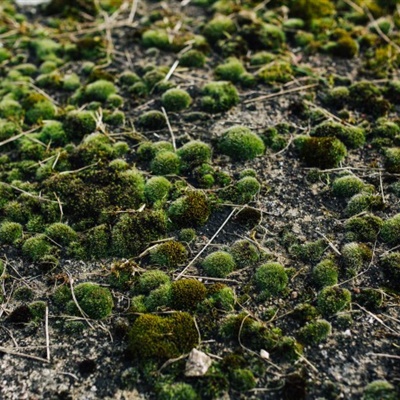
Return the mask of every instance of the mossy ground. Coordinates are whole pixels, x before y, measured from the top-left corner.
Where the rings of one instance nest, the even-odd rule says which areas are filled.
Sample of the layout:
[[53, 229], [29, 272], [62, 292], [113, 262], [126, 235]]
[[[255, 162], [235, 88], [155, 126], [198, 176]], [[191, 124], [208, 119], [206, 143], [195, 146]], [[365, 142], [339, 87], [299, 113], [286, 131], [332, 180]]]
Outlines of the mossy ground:
[[[395, 216], [400, 213], [398, 176], [400, 135], [399, 20], [396, 1], [310, 1], [274, 0], [268, 3], [195, 0], [181, 6], [179, 2], [139, 2], [132, 24], [129, 20], [132, 1], [114, 0], [54, 2], [49, 11], [15, 10], [9, 0], [0, 4], [0, 136], [1, 325], [2, 369], [1, 398], [128, 398], [217, 398], [228, 392], [231, 399], [267, 399], [361, 398], [368, 383], [384, 380], [398, 388], [399, 285], [398, 253], [391, 249], [399, 244], [400, 229]], [[76, 302], [86, 281], [108, 290], [107, 312], [85, 316], [78, 310], [70, 290], [77, 287]], [[215, 356], [208, 374], [199, 378], [184, 377], [185, 354], [193, 347]], [[241, 155], [241, 142], [232, 152], [221, 146], [225, 133], [239, 124], [256, 135], [256, 150]], [[220, 273], [203, 267], [204, 258], [217, 251], [232, 253], [235, 262]], [[157, 250], [179, 241], [182, 252], [170, 262], [156, 256]], [[284, 283], [278, 284], [259, 267], [272, 264], [284, 267]], [[231, 246], [241, 239], [252, 245], [252, 256], [241, 259]], [[190, 95], [177, 104], [166, 101], [171, 91]], [[344, 306], [332, 296], [326, 302], [326, 292], [347, 293]], [[197, 260], [184, 270], [226, 221], [222, 229]], [[165, 357], [183, 357], [162, 368]], [[46, 332], [49, 338], [50, 363], [46, 362]], [[145, 347], [154, 339], [161, 351]], [[191, 333], [186, 347], [178, 338]], [[269, 353], [268, 361], [257, 355], [263, 349]], [[369, 19], [377, 19], [384, 38]], [[320, 274], [321, 264], [335, 267]], [[150, 322], [158, 326], [149, 339]], [[11, 353], [40, 357], [34, 361]], [[185, 325], [173, 323], [185, 314]], [[363, 249], [361, 256], [348, 250]], [[356, 183], [344, 182], [350, 174]], [[193, 229], [189, 237], [182, 230]]]

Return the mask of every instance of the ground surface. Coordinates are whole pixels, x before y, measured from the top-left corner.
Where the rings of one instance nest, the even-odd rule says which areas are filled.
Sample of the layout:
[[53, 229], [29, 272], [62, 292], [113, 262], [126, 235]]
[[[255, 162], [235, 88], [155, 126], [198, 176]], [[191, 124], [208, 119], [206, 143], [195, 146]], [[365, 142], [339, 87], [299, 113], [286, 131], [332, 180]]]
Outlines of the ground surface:
[[[129, 255], [82, 256], [56, 243], [59, 265], [46, 269], [43, 263], [20, 249], [27, 238], [45, 231], [45, 225], [31, 228], [27, 219], [14, 219], [23, 226], [23, 238], [1, 246], [4, 264], [0, 318], [0, 399], [119, 399], [184, 398], [168, 393], [168, 386], [182, 381], [192, 386], [200, 398], [265, 399], [361, 399], [368, 383], [384, 379], [398, 389], [400, 382], [400, 307], [397, 278], [382, 270], [381, 258], [396, 251], [400, 236], [389, 244], [379, 235], [372, 241], [364, 241], [370, 251], [354, 274], [348, 273], [342, 249], [350, 241], [344, 226], [349, 217], [345, 210], [350, 198], [334, 196], [331, 183], [339, 176], [350, 174], [372, 185], [381, 202], [378, 207], [366, 206], [354, 214], [372, 213], [385, 221], [400, 212], [398, 171], [388, 170], [384, 151], [399, 144], [400, 132], [382, 140], [375, 128], [387, 120], [398, 124], [398, 105], [391, 99], [390, 110], [379, 115], [353, 106], [348, 98], [339, 109], [325, 100], [333, 86], [347, 86], [366, 79], [373, 82], [386, 100], [390, 82], [396, 82], [399, 30], [395, 23], [387, 35], [370, 28], [379, 17], [398, 23], [399, 14], [394, 9], [377, 11], [349, 2], [336, 2], [337, 14], [331, 18], [336, 24], [325, 29], [303, 27], [304, 32], [314, 31], [314, 45], [300, 46], [293, 37], [299, 28], [289, 28], [290, 2], [273, 1], [256, 4], [216, 3], [237, 25], [237, 34], [224, 34], [222, 43], [207, 45], [207, 60], [203, 68], [183, 67], [171, 68], [180, 55], [196, 44], [189, 40], [175, 52], [143, 46], [142, 33], [156, 26], [179, 38], [179, 30], [203, 34], [204, 24], [218, 14], [210, 8], [176, 2], [139, 2], [133, 16], [130, 2], [114, 3], [95, 17], [88, 11], [73, 18], [50, 15], [35, 9], [12, 10], [0, 4], [0, 16], [6, 27], [0, 35], [0, 41], [10, 54], [1, 63], [2, 100], [9, 94], [23, 105], [25, 93], [19, 96], [14, 88], [24, 80], [9, 75], [23, 63], [41, 64], [54, 58], [40, 57], [29, 41], [48, 37], [64, 46], [55, 61], [62, 82], [70, 73], [77, 73], [83, 86], [101, 77], [114, 82], [125, 103], [116, 109], [124, 113], [124, 122], [115, 125], [99, 122], [99, 110], [113, 110], [108, 104], [89, 105], [89, 100], [70, 101], [74, 93], [57, 84], [42, 84], [37, 71], [31, 76], [29, 90], [43, 94], [57, 105], [57, 115], [30, 122], [25, 117], [16, 122], [22, 130], [39, 132], [47, 119], [63, 121], [74, 106], [97, 111], [97, 131], [111, 140], [128, 143], [128, 150], [119, 157], [138, 168], [148, 180], [152, 174], [149, 163], [138, 158], [137, 149], [141, 142], [175, 141], [178, 148], [190, 140], [200, 140], [213, 146], [212, 168], [228, 173], [235, 183], [243, 170], [253, 167], [261, 187], [247, 204], [261, 219], [248, 225], [236, 215], [246, 204], [219, 197], [222, 184], [201, 185], [192, 172], [167, 175], [171, 182], [182, 180], [205, 193], [214, 206], [206, 224], [196, 227], [196, 240], [185, 244], [189, 254], [187, 262], [168, 268], [155, 264], [144, 251], [158, 240], [149, 240], [141, 250]], [[161, 367], [166, 359], [143, 359], [127, 354], [128, 332], [141, 312], [131, 308], [131, 298], [137, 294], [137, 281], [145, 270], [162, 269], [173, 279], [206, 247], [204, 253], [186, 270], [184, 277], [202, 281], [208, 289], [217, 281], [231, 288], [236, 298], [231, 308], [187, 309], [196, 319], [201, 339], [197, 348], [212, 356], [213, 366], [204, 378], [184, 377], [185, 357]], [[255, 77], [260, 66], [250, 65], [251, 56], [264, 49], [293, 66], [290, 77], [264, 84], [257, 78], [251, 88], [236, 83], [241, 98], [238, 104], [225, 112], [209, 114], [201, 107], [201, 91], [204, 84], [215, 79], [214, 68], [235, 54]], [[367, 141], [324, 172], [306, 164], [295, 145], [297, 136], [306, 134], [325, 119], [363, 127]], [[325, 315], [317, 308], [310, 321], [322, 318], [331, 323], [332, 333], [316, 343], [303, 342], [298, 332], [307, 321], [293, 311], [301, 304], [316, 306], [320, 290], [312, 280], [312, 270], [323, 258], [334, 260], [340, 275], [336, 287], [349, 289], [353, 300], [337, 313]], [[129, 69], [142, 77], [149, 65], [172, 74], [168, 81], [189, 92], [194, 101], [188, 110], [167, 112], [172, 129], [140, 129], [137, 119], [148, 110], [161, 110], [161, 90], [147, 85], [147, 94], [138, 94], [121, 84], [120, 74]], [[46, 153], [39, 156], [12, 138], [11, 145], [2, 143], [1, 180], [15, 190], [4, 202], [16, 201], [25, 206], [23, 195], [56, 199], [39, 176], [20, 164], [24, 160], [31, 160], [34, 172], [63, 147], [45, 143]], [[111, 290], [114, 304], [112, 314], [101, 320], [87, 318], [75, 310], [75, 315], [54, 302], [54, 294], [59, 286], [73, 287], [82, 282], [94, 282]], [[240, 20], [255, 7], [259, 20], [284, 27], [287, 41], [274, 49], [261, 46], [229, 53], [228, 47], [241, 33]], [[207, 277], [201, 263], [205, 256], [217, 250], [226, 250], [238, 239], [248, 239], [260, 252], [259, 260], [220, 278]], [[264, 154], [249, 161], [236, 161], [219, 152], [217, 142], [227, 128], [242, 124], [263, 138], [267, 148]], [[244, 317], [268, 329], [279, 328], [282, 336], [294, 338], [300, 343], [295, 357], [286, 357], [290, 350], [277, 350], [279, 341], [270, 347], [241, 338], [244, 331]], [[253, 277], [260, 265], [273, 261], [287, 268], [288, 286], [275, 295], [260, 300]], [[330, 54], [324, 46], [335, 41], [336, 26], [344, 26], [359, 45], [356, 55], [349, 59]], [[83, 153], [72, 154], [68, 169], [87, 178], [88, 170], [100, 171], [110, 160], [106, 150], [95, 149], [93, 159], [75, 162]], [[240, 358], [240, 368], [250, 370], [256, 381], [244, 389], [234, 382], [233, 373], [223, 360], [232, 353]], [[134, 261], [127, 284], [119, 286], [109, 280], [115, 261], [128, 259]], [[68, 196], [62, 199], [65, 215], [60, 218], [75, 229], [84, 244], [87, 232], [101, 221], [82, 226], [67, 206]], [[86, 53], [74, 58], [65, 50], [69, 43], [76, 44], [83, 36], [91, 39], [90, 50], [99, 42], [99, 54]], [[238, 335], [228, 338], [219, 331], [227, 316], [243, 313]], [[293, 246], [319, 242], [320, 254], [299, 256]], [[273, 149], [267, 139], [269, 127], [276, 127], [284, 144]], [[45, 301], [46, 313], [35, 319], [29, 310], [34, 301]], [[370, 67], [374, 47], [388, 53], [378, 67]], [[133, 212], [119, 203], [105, 223], [113, 228], [119, 212]], [[372, 305], [359, 295], [366, 289], [374, 289], [380, 300]], [[164, 316], [175, 310], [168, 302], [149, 312]], [[171, 225], [158, 239], [178, 237], [179, 229]], [[13, 221], [13, 215], [2, 202], [1, 221]], [[83, 72], [87, 61], [94, 62], [98, 75]], [[160, 206], [164, 211], [180, 195], [175, 193]], [[346, 17], [351, 11], [363, 15], [356, 24]], [[267, 360], [259, 356], [263, 348], [271, 354]], [[74, 145], [79, 152], [81, 137]], [[209, 242], [224, 223], [216, 238]], [[19, 288], [28, 288], [24, 296]]]

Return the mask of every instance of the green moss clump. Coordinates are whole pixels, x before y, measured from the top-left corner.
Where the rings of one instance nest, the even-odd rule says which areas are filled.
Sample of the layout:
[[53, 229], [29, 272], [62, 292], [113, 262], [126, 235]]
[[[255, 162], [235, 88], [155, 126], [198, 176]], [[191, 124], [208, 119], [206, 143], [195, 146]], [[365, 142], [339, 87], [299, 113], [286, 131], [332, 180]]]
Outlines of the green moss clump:
[[260, 81], [267, 84], [277, 83], [285, 83], [291, 80], [293, 75], [292, 65], [286, 61], [281, 61], [277, 60], [279, 61], [274, 61], [264, 66], [259, 70], [257, 71], [256, 76], [258, 79]]
[[205, 299], [207, 291], [204, 284], [195, 279], [182, 279], [172, 283], [171, 288], [171, 306], [178, 310], [190, 310], [195, 309], [197, 305]]
[[345, 215], [349, 217], [359, 214], [362, 212], [369, 211], [376, 209], [382, 209], [383, 205], [382, 197], [380, 195], [362, 192], [351, 197], [344, 211]]
[[160, 400], [200, 400], [199, 396], [195, 390], [190, 384], [186, 383], [182, 383], [178, 382], [173, 384], [166, 384], [162, 386], [158, 395], [157, 399]]
[[233, 256], [227, 252], [223, 251], [217, 251], [210, 254], [203, 260], [202, 265], [206, 275], [212, 277], [224, 278], [236, 268], [236, 265]]
[[182, 89], [172, 88], [163, 93], [161, 100], [163, 105], [167, 111], [178, 112], [188, 108], [191, 104], [192, 100], [188, 92]]
[[329, 259], [323, 260], [314, 267], [312, 271], [312, 278], [317, 287], [322, 288], [322, 287], [336, 285], [338, 282], [338, 269], [336, 265], [333, 261]]
[[33, 302], [28, 305], [30, 312], [32, 316], [32, 320], [36, 322], [39, 322], [40, 320], [44, 320], [46, 311], [47, 303], [43, 301], [36, 301], [34, 302]]
[[334, 42], [329, 45], [327, 50], [333, 55], [336, 56], [349, 59], [354, 58], [358, 54], [359, 50], [359, 46], [358, 42], [351, 37], [347, 32], [339, 29], [334, 32], [333, 38]]
[[68, 113], [64, 121], [64, 129], [70, 139], [78, 141], [82, 139], [86, 135], [93, 133], [96, 129], [96, 122], [94, 116], [92, 112], [83, 110], [84, 111], [72, 111]]
[[67, 225], [63, 223], [53, 223], [46, 228], [46, 235], [59, 244], [64, 245], [68, 245], [72, 241], [77, 240], [77, 234], [74, 229]]
[[37, 39], [30, 43], [35, 52], [37, 58], [41, 61], [59, 61], [58, 54], [60, 53], [62, 46], [58, 43], [51, 39], [45, 38]]
[[251, 370], [247, 369], [234, 369], [230, 374], [230, 383], [234, 389], [240, 392], [246, 392], [252, 389], [256, 386], [256, 380]]
[[252, 132], [249, 128], [242, 126], [235, 126], [225, 131], [219, 141], [218, 147], [221, 152], [229, 156], [233, 159], [243, 161], [252, 159], [263, 154], [265, 150], [265, 146], [261, 138], [256, 134]]
[[26, 240], [22, 247], [23, 254], [33, 261], [38, 261], [44, 257], [44, 256], [54, 254], [54, 247], [47, 241], [46, 236], [42, 234], [38, 234]]
[[364, 390], [363, 396], [362, 400], [396, 400], [398, 397], [396, 390], [394, 386], [388, 382], [384, 380], [375, 380], [367, 385]]
[[192, 350], [198, 343], [198, 333], [193, 319], [188, 313], [182, 312], [178, 312], [165, 317], [148, 314], [141, 315], [135, 321], [129, 333], [128, 345], [128, 349], [131, 355], [137, 359], [148, 359], [165, 360], [177, 357]]
[[385, 153], [384, 164], [386, 170], [391, 173], [400, 173], [400, 148], [395, 147], [397, 148], [392, 148], [386, 149]]
[[58, 121], [54, 121], [50, 120], [51, 121], [46, 121], [40, 132], [39, 140], [46, 144], [51, 143], [52, 146], [62, 146], [66, 144], [68, 140], [68, 138], [62, 123]]
[[233, 257], [236, 263], [239, 268], [247, 267], [255, 264], [260, 259], [260, 255], [259, 251], [256, 246], [247, 240], [243, 239], [237, 241], [233, 243], [229, 250]]
[[382, 227], [380, 234], [381, 237], [384, 242], [392, 244], [396, 244], [400, 242], [400, 214], [396, 214], [395, 216], [384, 221]]
[[367, 189], [367, 185], [359, 178], [353, 175], [347, 175], [335, 179], [332, 185], [332, 191], [335, 196], [343, 198], [349, 198]]
[[177, 150], [177, 154], [181, 161], [182, 169], [185, 171], [191, 170], [193, 168], [201, 165], [205, 163], [209, 163], [211, 160], [212, 152], [211, 147], [207, 144], [198, 140], [194, 140], [187, 143]]
[[11, 244], [15, 243], [17, 241], [22, 238], [23, 234], [23, 228], [21, 224], [16, 222], [6, 221], [5, 221], [1, 223], [0, 228], [0, 240], [2, 243]]
[[194, 68], [202, 68], [205, 64], [206, 59], [205, 55], [201, 52], [197, 50], [192, 49], [182, 54], [179, 60], [181, 66], [185, 67]]
[[179, 156], [175, 153], [171, 151], [159, 151], [155, 156], [151, 163], [150, 167], [153, 174], [160, 175], [173, 175], [178, 174], [180, 166], [180, 160]]
[[351, 300], [351, 294], [349, 290], [336, 286], [332, 286], [322, 289], [319, 293], [317, 299], [317, 308], [323, 315], [330, 316], [335, 314], [342, 310], [347, 309], [350, 304]]
[[195, 229], [191, 228], [184, 228], [179, 231], [178, 236], [179, 240], [183, 242], [189, 243], [196, 239], [196, 233]]
[[151, 251], [150, 256], [153, 263], [170, 268], [174, 268], [186, 262], [187, 260], [188, 253], [185, 247], [182, 243], [175, 241], [171, 240], [158, 245], [156, 248]]
[[307, 324], [298, 331], [299, 340], [305, 344], [311, 345], [315, 345], [320, 343], [326, 340], [329, 335], [330, 335], [332, 330], [331, 325], [328, 321], [320, 319], [313, 322]]
[[156, 176], [149, 179], [146, 183], [144, 189], [144, 194], [146, 199], [151, 203], [164, 202], [167, 198], [170, 190], [172, 186], [170, 182], [165, 178], [161, 176]]
[[386, 255], [382, 257], [379, 263], [385, 278], [385, 285], [392, 288], [396, 290], [400, 290], [400, 252], [394, 252]]
[[365, 263], [370, 261], [372, 256], [372, 252], [369, 247], [364, 244], [360, 244], [355, 242], [351, 242], [344, 245], [342, 249], [342, 262], [348, 276], [353, 276], [358, 273]]
[[161, 285], [155, 289], [150, 292], [148, 296], [144, 300], [144, 304], [147, 311], [152, 312], [158, 311], [167, 309], [165, 307], [170, 307], [171, 299], [171, 283], [167, 283]]
[[364, 129], [358, 127], [350, 126], [345, 126], [340, 123], [332, 121], [327, 121], [322, 123], [317, 126], [311, 131], [311, 135], [317, 137], [336, 137], [345, 144], [348, 148], [355, 149], [363, 146], [365, 142], [365, 136]]
[[326, 248], [325, 240], [321, 239], [313, 242], [308, 242], [302, 245], [294, 244], [289, 248], [289, 252], [301, 260], [306, 263], [314, 263], [318, 262], [321, 258]]
[[345, 86], [339, 86], [332, 88], [328, 93], [325, 99], [324, 98], [325, 103], [335, 108], [339, 109], [343, 108], [348, 101], [350, 92], [349, 93], [349, 89]]
[[167, 230], [167, 221], [165, 213], [161, 210], [148, 210], [140, 213], [130, 214], [123, 214], [113, 227], [111, 236], [112, 238], [112, 250], [115, 255], [122, 257], [131, 257], [137, 255], [149, 242], [161, 239], [165, 234]]
[[309, 167], [316, 167], [324, 169], [337, 167], [342, 160], [346, 157], [347, 153], [345, 145], [339, 140], [333, 137], [316, 137], [298, 136], [294, 141], [295, 146], [301, 157]]
[[267, 297], [271, 295], [276, 295], [283, 291], [286, 287], [289, 281], [285, 269], [281, 264], [272, 262], [270, 263], [264, 264], [258, 267], [254, 275], [254, 282], [257, 289], [263, 297]]
[[0, 117], [3, 118], [14, 121], [19, 121], [22, 117], [24, 112], [22, 108], [22, 107], [18, 101], [8, 98], [3, 98], [0, 103]]
[[3, 141], [9, 139], [14, 136], [15, 136], [21, 132], [21, 129], [17, 123], [4, 119], [0, 119], [0, 141]]
[[216, 284], [208, 287], [208, 297], [209, 295], [208, 301], [212, 306], [225, 311], [233, 311], [236, 300], [235, 292], [229, 287], [223, 284]]
[[230, 81], [236, 83], [240, 81], [241, 77], [246, 71], [245, 67], [243, 65], [240, 60], [234, 57], [232, 57], [227, 59], [224, 63], [217, 66], [214, 72], [215, 76], [217, 80]]
[[189, 191], [187, 194], [179, 198], [172, 203], [168, 210], [168, 216], [175, 225], [182, 228], [187, 227], [194, 227], [204, 225], [207, 221], [211, 212], [209, 200], [205, 194], [200, 191]]
[[170, 43], [168, 35], [168, 33], [164, 30], [159, 29], [155, 30], [150, 29], [150, 30], [145, 31], [142, 36], [142, 43], [144, 46], [149, 48], [152, 47], [158, 48], [162, 50], [168, 50], [170, 47]]
[[218, 15], [204, 26], [203, 34], [208, 40], [212, 44], [217, 42], [218, 40], [227, 38], [228, 36], [236, 31], [236, 27], [234, 22], [228, 16]]
[[43, 95], [35, 93], [31, 93], [23, 102], [23, 106], [25, 110], [25, 122], [28, 124], [35, 124], [40, 122], [44, 120], [49, 120], [54, 119], [57, 113], [57, 109], [55, 105]]
[[107, 317], [111, 314], [114, 305], [111, 293], [109, 289], [105, 288], [93, 283], [87, 282], [76, 285], [74, 289], [74, 293], [77, 301], [79, 305], [82, 309], [89, 317], [93, 319], [103, 319]]
[[351, 241], [370, 242], [374, 242], [377, 238], [380, 231], [383, 223], [382, 219], [378, 217], [371, 214], [367, 214], [357, 217], [353, 217], [345, 222], [346, 239]]
[[94, 101], [105, 102], [111, 95], [115, 94], [117, 90], [115, 86], [112, 82], [105, 80], [98, 80], [91, 83], [86, 86], [85, 91], [85, 98], [89, 101]]
[[139, 127], [148, 130], [158, 130], [163, 128], [166, 127], [166, 120], [164, 114], [161, 112], [156, 110], [152, 110], [147, 112], [146, 112], [139, 116], [137, 123]]
[[319, 0], [315, 1], [309, 0], [298, 0], [300, 1], [295, 1], [290, 9], [290, 13], [297, 18], [300, 18], [304, 20], [309, 24], [312, 20], [332, 16], [335, 12], [335, 7], [333, 3], [329, 0]]
[[161, 285], [170, 283], [170, 279], [168, 275], [164, 272], [160, 270], [150, 270], [152, 271], [147, 271], [142, 274], [139, 279], [137, 283], [137, 287], [135, 287], [138, 293], [147, 294], [161, 286]]
[[223, 81], [217, 82], [211, 82], [205, 85], [202, 91], [203, 96], [201, 100], [201, 106], [204, 111], [212, 113], [216, 113], [223, 112], [227, 111], [239, 103], [239, 96], [237, 91], [235, 87], [232, 83]]

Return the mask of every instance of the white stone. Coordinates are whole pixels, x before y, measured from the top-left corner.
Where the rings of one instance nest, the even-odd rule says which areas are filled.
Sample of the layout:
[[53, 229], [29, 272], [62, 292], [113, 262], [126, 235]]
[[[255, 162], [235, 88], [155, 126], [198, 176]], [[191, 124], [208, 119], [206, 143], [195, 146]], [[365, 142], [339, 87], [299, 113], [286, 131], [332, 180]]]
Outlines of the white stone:
[[194, 348], [190, 353], [185, 367], [185, 376], [190, 377], [204, 376], [208, 370], [212, 363], [212, 359], [206, 354]]
[[260, 351], [260, 357], [264, 359], [269, 359], [270, 357], [270, 355], [266, 350], [262, 349]]

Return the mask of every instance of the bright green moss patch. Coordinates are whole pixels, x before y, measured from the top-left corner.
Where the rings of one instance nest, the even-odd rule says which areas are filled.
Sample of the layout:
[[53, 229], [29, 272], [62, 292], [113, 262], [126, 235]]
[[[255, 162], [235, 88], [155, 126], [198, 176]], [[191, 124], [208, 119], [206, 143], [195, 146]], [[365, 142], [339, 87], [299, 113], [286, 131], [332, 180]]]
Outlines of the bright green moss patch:
[[211, 161], [212, 152], [211, 147], [207, 144], [203, 142], [199, 141], [189, 141], [180, 148], [178, 149], [177, 154], [181, 161], [183, 171], [187, 171], [192, 168]]
[[213, 19], [206, 24], [203, 30], [204, 36], [212, 43], [214, 43], [221, 39], [227, 38], [229, 34], [232, 34], [236, 29], [234, 22], [228, 17], [222, 15], [218, 15]]
[[183, 110], [189, 107], [192, 101], [190, 95], [184, 90], [176, 88], [167, 90], [162, 96], [161, 99], [163, 105], [167, 111], [178, 112]]
[[160, 175], [171, 175], [179, 173], [180, 163], [180, 159], [177, 154], [171, 151], [159, 151], [155, 156], [151, 163], [151, 170], [153, 174]]
[[274, 61], [264, 66], [256, 73], [256, 77], [263, 83], [269, 84], [278, 83], [285, 83], [291, 80], [293, 75], [293, 71], [291, 66], [289, 62], [283, 61]]
[[134, 358], [164, 360], [177, 357], [188, 352], [198, 344], [198, 333], [193, 319], [188, 313], [182, 312], [178, 312], [165, 317], [156, 315], [146, 314], [140, 315], [133, 324], [129, 334], [128, 345], [128, 349], [130, 353]]
[[67, 245], [72, 241], [76, 240], [77, 238], [77, 233], [69, 226], [63, 223], [52, 223], [46, 230], [46, 235], [53, 240], [59, 244], [63, 245]]
[[54, 248], [47, 239], [45, 235], [41, 234], [38, 234], [26, 240], [22, 247], [23, 254], [33, 261], [38, 261], [47, 255], [50, 255], [54, 253]]
[[342, 177], [335, 179], [332, 185], [332, 191], [335, 196], [343, 198], [349, 198], [367, 189], [367, 185], [359, 178], [353, 175], [347, 175]]
[[186, 67], [199, 68], [203, 67], [206, 61], [206, 59], [205, 55], [201, 52], [197, 50], [190, 50], [181, 55], [179, 62], [180, 60], [180, 65]]
[[74, 289], [74, 293], [77, 301], [82, 310], [87, 314], [89, 318], [96, 319], [103, 319], [107, 317], [111, 314], [114, 305], [111, 293], [109, 289], [105, 288], [93, 283], [86, 282], [77, 285]]
[[249, 128], [242, 126], [235, 126], [225, 131], [219, 141], [218, 148], [222, 153], [230, 156], [234, 160], [243, 161], [252, 159], [263, 154], [265, 150], [264, 144], [261, 138], [256, 134], [252, 132]]
[[158, 176], [150, 178], [145, 185], [144, 192], [146, 199], [151, 203], [161, 202], [166, 200], [169, 192], [172, 186], [170, 182], [165, 178], [161, 176], [157, 177]]
[[157, 398], [160, 400], [200, 400], [199, 396], [195, 390], [190, 384], [186, 383], [175, 383], [173, 384], [167, 384], [163, 385], [159, 393]]
[[357, 194], [350, 198], [344, 211], [345, 215], [349, 217], [354, 216], [363, 212], [381, 209], [383, 207], [383, 203], [381, 195], [377, 194], [372, 194], [367, 192], [362, 192]]
[[236, 58], [232, 57], [227, 59], [224, 63], [217, 66], [214, 72], [215, 76], [217, 80], [230, 81], [234, 83], [239, 82], [241, 77], [246, 71], [246, 70], [242, 63]]
[[233, 243], [229, 250], [233, 257], [238, 267], [241, 268], [251, 266], [255, 264], [259, 260], [260, 256], [259, 251], [256, 246], [247, 240], [243, 239], [237, 241]]
[[311, 322], [307, 324], [299, 330], [298, 334], [300, 341], [306, 344], [311, 345], [315, 345], [320, 343], [326, 340], [329, 335], [330, 335], [332, 330], [331, 325], [328, 321], [319, 319], [314, 322]]
[[314, 283], [319, 287], [331, 286], [338, 283], [338, 269], [336, 265], [333, 261], [329, 259], [325, 259], [319, 263], [313, 268], [312, 273], [312, 278]]
[[223, 251], [217, 251], [210, 254], [203, 260], [202, 265], [204, 271], [207, 276], [222, 278], [226, 277], [230, 273], [235, 269], [236, 265], [234, 259], [230, 253]]
[[400, 214], [397, 214], [391, 218], [388, 219], [383, 222], [380, 234], [384, 242], [392, 244], [397, 244], [400, 240]]
[[388, 382], [384, 380], [375, 380], [367, 385], [364, 390], [363, 395], [363, 400], [396, 400], [398, 395], [394, 386]]
[[354, 242], [352, 242], [344, 245], [342, 249], [342, 262], [346, 272], [347, 276], [353, 276], [358, 273], [365, 263], [371, 261], [372, 253], [371, 249], [367, 245]]
[[346, 238], [351, 241], [372, 242], [376, 240], [381, 229], [383, 223], [382, 219], [374, 215], [370, 214], [366, 214], [361, 216], [351, 218], [345, 222]]
[[320, 312], [324, 315], [329, 316], [336, 314], [336, 313], [345, 309], [350, 305], [351, 299], [351, 294], [349, 290], [336, 286], [330, 286], [322, 289], [317, 298], [317, 307]]
[[23, 233], [23, 229], [22, 225], [16, 222], [6, 221], [4, 221], [0, 226], [0, 241], [3, 243], [12, 244], [16, 242], [17, 240], [22, 238]]
[[387, 171], [393, 173], [400, 173], [400, 148], [390, 148], [385, 151], [385, 153], [384, 164]]
[[268, 296], [272, 295], [276, 295], [283, 291], [286, 287], [288, 283], [288, 277], [286, 273], [285, 269], [281, 264], [277, 263], [266, 263], [257, 268], [254, 277], [254, 282], [257, 289], [262, 295]]
[[203, 96], [201, 100], [201, 105], [204, 111], [212, 113], [216, 113], [223, 112], [227, 111], [239, 103], [239, 96], [237, 91], [235, 87], [232, 83], [228, 82], [221, 81], [219, 82], [211, 82], [205, 85], [202, 91]]

